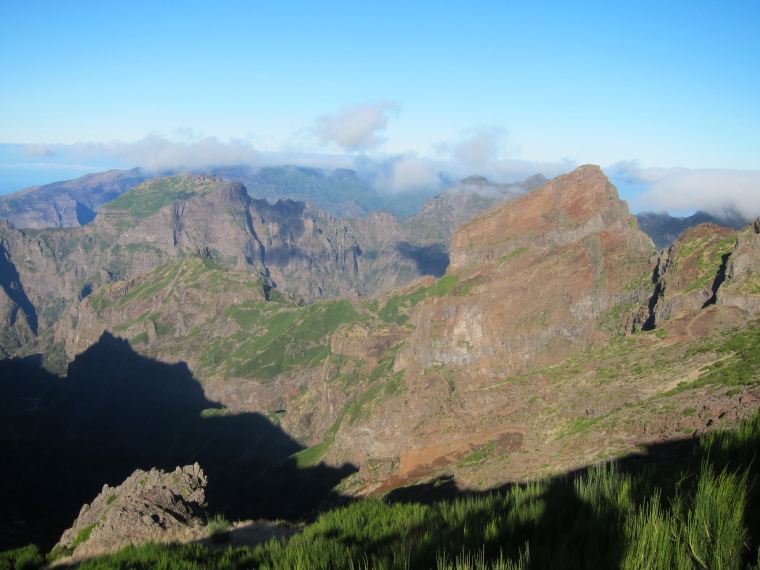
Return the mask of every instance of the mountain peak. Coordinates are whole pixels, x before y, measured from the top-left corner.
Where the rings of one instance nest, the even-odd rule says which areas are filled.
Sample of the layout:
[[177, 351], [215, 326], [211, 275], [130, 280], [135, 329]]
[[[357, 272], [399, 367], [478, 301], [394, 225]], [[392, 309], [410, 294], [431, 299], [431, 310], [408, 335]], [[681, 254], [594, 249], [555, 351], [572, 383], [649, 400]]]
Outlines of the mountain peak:
[[461, 180], [459, 184], [464, 185], [487, 186], [492, 184], [484, 177], [479, 175], [473, 175], [468, 177]]
[[467, 265], [500, 258], [518, 248], [530, 245], [544, 248], [554, 245], [563, 245], [603, 231], [611, 232], [623, 236], [629, 244], [637, 249], [648, 249], [653, 248], [649, 239], [642, 233], [632, 228], [632, 218], [625, 203], [620, 199], [615, 188], [597, 165], [584, 165], [569, 173], [558, 177], [538, 188], [502, 206], [491, 210], [461, 227], [454, 237], [452, 243], [452, 267]]

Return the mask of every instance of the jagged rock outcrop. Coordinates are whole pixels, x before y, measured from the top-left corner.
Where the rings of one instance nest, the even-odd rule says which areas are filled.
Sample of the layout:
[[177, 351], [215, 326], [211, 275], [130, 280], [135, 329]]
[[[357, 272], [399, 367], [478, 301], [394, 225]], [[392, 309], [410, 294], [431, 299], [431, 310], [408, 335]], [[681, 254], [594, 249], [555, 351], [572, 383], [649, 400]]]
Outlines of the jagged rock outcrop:
[[137, 470], [119, 486], [113, 488], [106, 485], [92, 503], [84, 505], [72, 527], [64, 532], [56, 548], [69, 550], [78, 557], [114, 551], [128, 544], [138, 544], [149, 541], [159, 541], [166, 538], [178, 538], [182, 529], [203, 525], [205, 521], [203, 510], [207, 480], [201, 468], [196, 464], [176, 468], [171, 474], [154, 468], [149, 471]]
[[690, 311], [696, 311], [714, 301], [715, 292], [722, 281], [721, 272], [725, 270], [724, 262], [735, 242], [734, 230], [705, 223], [688, 229], [668, 248], [662, 251], [658, 261], [655, 278], [657, 283], [655, 293], [652, 300], [648, 326], [654, 327], [679, 314]]
[[675, 317], [697, 311], [711, 305], [735, 307], [751, 315], [760, 311], [760, 237], [758, 233], [758, 222], [754, 222], [740, 231], [708, 224], [702, 224], [688, 229], [668, 248], [661, 253], [655, 274], [656, 288], [650, 303], [650, 314], [647, 326], [652, 327], [660, 326]]
[[760, 312], [760, 217], [746, 228], [736, 234], [736, 243], [725, 264], [724, 281], [720, 283], [716, 293], [716, 301], [718, 305], [735, 306], [754, 314]]

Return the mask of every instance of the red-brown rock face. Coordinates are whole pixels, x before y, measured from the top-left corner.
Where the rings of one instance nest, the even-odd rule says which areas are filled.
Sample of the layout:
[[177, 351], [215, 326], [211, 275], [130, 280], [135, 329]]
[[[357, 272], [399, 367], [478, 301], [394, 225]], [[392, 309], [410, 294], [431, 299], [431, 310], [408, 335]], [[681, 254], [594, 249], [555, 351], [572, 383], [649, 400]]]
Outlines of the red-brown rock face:
[[548, 434], [525, 414], [532, 397], [551, 389], [543, 376], [514, 378], [562, 361], [580, 350], [599, 344], [614, 334], [631, 329], [654, 289], [651, 278], [655, 260], [654, 245], [637, 227], [634, 219], [598, 166], [584, 166], [462, 226], [453, 238], [450, 272], [435, 285], [439, 288], [417, 307], [410, 320], [415, 328], [397, 356], [394, 369], [405, 374], [399, 397], [381, 402], [367, 421], [337, 433], [333, 457], [366, 456], [391, 458], [398, 463], [397, 479], [387, 485], [400, 484], [485, 447], [506, 454], [540, 445]]
[[635, 304], [646, 298], [653, 248], [650, 239], [636, 228], [635, 222], [615, 190], [598, 167], [584, 166], [502, 207], [492, 210], [462, 227], [454, 236], [451, 255], [450, 279], [457, 279], [451, 293], [421, 307], [416, 320], [417, 328], [407, 352], [400, 357], [397, 367], [418, 366], [425, 368], [437, 364], [473, 366], [494, 377], [509, 377], [561, 359], [604, 338], [605, 334], [630, 328]]

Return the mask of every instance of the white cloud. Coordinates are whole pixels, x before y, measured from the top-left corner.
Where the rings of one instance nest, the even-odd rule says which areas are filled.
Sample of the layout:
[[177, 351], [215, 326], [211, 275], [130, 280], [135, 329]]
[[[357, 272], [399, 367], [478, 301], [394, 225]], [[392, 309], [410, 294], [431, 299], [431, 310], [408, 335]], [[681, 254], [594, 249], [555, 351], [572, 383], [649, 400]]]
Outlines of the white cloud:
[[395, 192], [412, 190], [422, 188], [434, 188], [441, 185], [441, 180], [436, 169], [435, 165], [431, 160], [419, 157], [415, 152], [408, 152], [395, 158], [391, 165], [391, 174], [388, 184], [390, 190]]
[[484, 176], [493, 182], [500, 183], [510, 183], [524, 180], [529, 177], [539, 173], [550, 179], [554, 177], [571, 171], [578, 166], [575, 161], [568, 159], [564, 159], [552, 162], [545, 162], [511, 159], [496, 161], [481, 165], [479, 172], [472, 172], [469, 174], [479, 174]]
[[377, 136], [377, 132], [386, 129], [388, 120], [387, 113], [399, 111], [399, 106], [394, 101], [385, 101], [345, 108], [333, 115], [323, 115], [317, 118], [314, 131], [319, 138], [322, 144], [335, 143], [346, 151], [351, 152], [376, 148], [384, 139]]
[[728, 216], [739, 213], [750, 220], [760, 216], [760, 171], [711, 169], [659, 168], [641, 168], [637, 162], [627, 161], [615, 164], [609, 169], [624, 177], [629, 183], [647, 185], [646, 191], [630, 200], [635, 209], [662, 211], [686, 211], [701, 210], [717, 216]]
[[173, 141], [157, 135], [153, 135], [132, 143], [114, 141], [106, 143], [77, 143], [70, 146], [73, 154], [88, 156], [117, 156], [130, 166], [138, 166], [150, 171], [156, 172], [173, 169], [198, 169], [209, 166], [230, 165], [243, 165], [256, 164], [261, 156], [247, 141], [235, 140], [225, 143], [214, 137], [206, 137], [195, 140]]
[[454, 143], [441, 143], [437, 148], [440, 154], [449, 156], [468, 165], [478, 166], [497, 161], [500, 155], [507, 133], [506, 129], [496, 126], [483, 126], [470, 129], [462, 133], [460, 140]]
[[41, 157], [48, 157], [55, 156], [56, 153], [49, 147], [43, 144], [29, 144], [24, 147], [23, 152], [26, 156]]
[[443, 169], [452, 180], [460, 180], [472, 175], [480, 175], [495, 183], [508, 183], [517, 182], [539, 173], [549, 178], [569, 172], [578, 165], [575, 161], [568, 159], [550, 162], [541, 162], [502, 157], [504, 153], [508, 131], [500, 126], [481, 126], [463, 131], [458, 141], [442, 143], [434, 147], [443, 160]]

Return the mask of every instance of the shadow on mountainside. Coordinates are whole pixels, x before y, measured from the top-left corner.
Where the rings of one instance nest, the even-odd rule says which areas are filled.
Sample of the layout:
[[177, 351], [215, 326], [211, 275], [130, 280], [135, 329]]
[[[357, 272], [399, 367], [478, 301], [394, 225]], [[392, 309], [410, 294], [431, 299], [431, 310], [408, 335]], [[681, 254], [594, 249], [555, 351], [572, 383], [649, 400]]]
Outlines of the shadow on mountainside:
[[[496, 561], [501, 557], [515, 561], [529, 548], [529, 559], [523, 567], [530, 569], [559, 568], [622, 568], [630, 539], [623, 529], [633, 516], [618, 505], [619, 489], [598, 467], [591, 466], [526, 485], [508, 484], [484, 491], [461, 489], [452, 476], [443, 475], [431, 481], [392, 490], [384, 498], [391, 503], [434, 505], [459, 499], [491, 497], [501, 497], [508, 504], [510, 494], [522, 497], [500, 513], [474, 509], [456, 524], [439, 529], [438, 544], [457, 545], [450, 553], [455, 556], [464, 552], [478, 552], [485, 561]], [[701, 469], [709, 460], [713, 473], [740, 473], [748, 469], [748, 502], [743, 518], [748, 534], [743, 550], [745, 561], [750, 564], [755, 561], [760, 543], [760, 469], [756, 455], [760, 442], [760, 429], [755, 428], [754, 434], [746, 440], [727, 438], [705, 449], [700, 447], [698, 439], [693, 438], [648, 445], [641, 454], [633, 454], [608, 463], [605, 468], [628, 477], [636, 511], [646, 509], [646, 500], [659, 501], [660, 509], [681, 508], [676, 495], [689, 496], [696, 491]], [[489, 540], [489, 532], [473, 532], [467, 529], [483, 529], [495, 519], [505, 526], [512, 526], [509, 531], [494, 532]], [[678, 511], [686, 521], [687, 513]], [[591, 494], [583, 489], [597, 489]]]
[[339, 469], [321, 466], [299, 470], [289, 456], [304, 448], [259, 413], [223, 415], [222, 405], [206, 399], [203, 389], [184, 363], [166, 364], [137, 354], [126, 341], [104, 332], [98, 342], [76, 357], [70, 365], [65, 380], [42, 370], [40, 357], [0, 360], [0, 452], [3, 458], [0, 473], [0, 550], [34, 542], [46, 548], [51, 547], [74, 520], [83, 504], [92, 501], [106, 483], [116, 487], [136, 469], [169, 469], [198, 462], [208, 477], [207, 497], [209, 513], [222, 513], [229, 519], [260, 518], [299, 519], [330, 501], [332, 487], [357, 469], [349, 464]]
[[416, 264], [418, 272], [422, 275], [431, 275], [436, 278], [440, 278], [445, 274], [450, 262], [450, 257], [443, 244], [439, 243], [432, 244], [425, 246], [416, 246], [407, 242], [398, 242], [396, 246], [397, 251], [404, 257], [412, 261]]
[[[36, 336], [38, 328], [38, 317], [34, 306], [27, 296], [21, 284], [20, 277], [15, 265], [9, 259], [8, 251], [0, 244], [0, 286], [8, 297], [12, 301], [24, 312], [28, 325]], [[11, 322], [8, 324], [12, 325], [15, 323]]]

